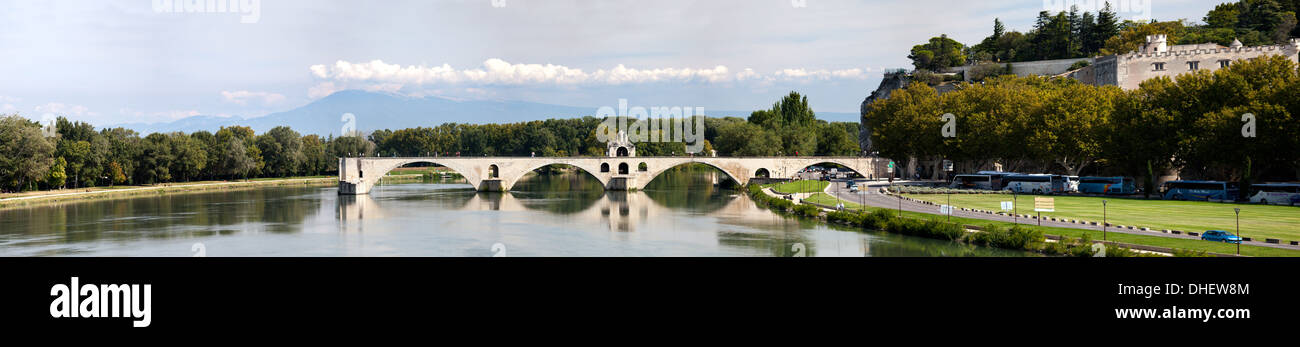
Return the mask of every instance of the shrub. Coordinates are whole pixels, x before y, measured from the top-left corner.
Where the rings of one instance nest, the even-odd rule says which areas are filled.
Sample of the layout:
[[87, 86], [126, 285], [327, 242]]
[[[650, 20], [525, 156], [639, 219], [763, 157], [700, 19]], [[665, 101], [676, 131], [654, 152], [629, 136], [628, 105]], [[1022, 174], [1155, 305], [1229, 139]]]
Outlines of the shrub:
[[1174, 257], [1210, 257], [1207, 251], [1198, 250], [1174, 249], [1172, 253]]
[[812, 205], [801, 204], [794, 207], [794, 211], [798, 214], [808, 217], [819, 217], [821, 210], [819, 207]]
[[984, 227], [984, 231], [970, 235], [968, 240], [974, 244], [1010, 249], [1031, 250], [1036, 250], [1042, 247], [1041, 244], [1045, 241], [1045, 237], [1042, 232], [1036, 229], [1017, 225], [1013, 226], [1008, 230], [996, 225], [989, 225]]
[[864, 216], [861, 223], [862, 227], [869, 229], [880, 230], [885, 230], [890, 222], [895, 218], [891, 211], [880, 209], [878, 209]]
[[1083, 60], [1079, 60], [1072, 64], [1069, 68], [1070, 71], [1081, 69], [1090, 65], [1089, 61]]
[[861, 225], [865, 214], [861, 213], [842, 211], [833, 211], [827, 213], [827, 221], [834, 223], [848, 224], [857, 226]]
[[967, 73], [971, 81], [981, 81], [989, 77], [997, 76], [1002, 74], [1006, 71], [1000, 65], [993, 63], [980, 63], [970, 68]]
[[939, 239], [956, 240], [965, 234], [964, 228], [960, 225], [932, 220], [924, 221], [913, 219], [896, 218], [886, 224], [886, 230], [892, 232], [907, 235]]

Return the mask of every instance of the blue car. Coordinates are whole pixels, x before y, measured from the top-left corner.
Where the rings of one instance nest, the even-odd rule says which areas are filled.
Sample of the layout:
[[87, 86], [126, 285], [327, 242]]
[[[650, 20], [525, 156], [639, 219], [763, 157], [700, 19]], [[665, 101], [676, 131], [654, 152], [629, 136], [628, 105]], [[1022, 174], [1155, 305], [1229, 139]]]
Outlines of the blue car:
[[1209, 230], [1201, 235], [1201, 240], [1238, 244], [1243, 240], [1238, 236], [1228, 232], [1220, 230]]

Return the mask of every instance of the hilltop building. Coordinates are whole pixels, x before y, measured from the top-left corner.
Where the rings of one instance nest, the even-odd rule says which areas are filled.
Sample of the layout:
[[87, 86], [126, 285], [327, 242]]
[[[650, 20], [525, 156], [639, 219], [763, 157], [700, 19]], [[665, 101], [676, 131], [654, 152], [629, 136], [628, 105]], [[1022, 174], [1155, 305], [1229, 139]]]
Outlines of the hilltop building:
[[[1300, 62], [1300, 39], [1292, 39], [1287, 44], [1246, 47], [1236, 40], [1228, 47], [1212, 43], [1177, 45], [1168, 45], [1167, 35], [1150, 35], [1139, 49], [1131, 53], [1090, 58], [1065, 59], [1009, 63], [1012, 73], [1022, 77], [1032, 75], [1070, 77], [1091, 85], [1115, 85], [1127, 90], [1137, 89], [1140, 83], [1148, 79], [1164, 76], [1173, 77], [1183, 73], [1201, 70], [1213, 71], [1231, 65], [1233, 61], [1251, 59], [1269, 55], [1282, 55], [1295, 62]], [[1069, 69], [1080, 61], [1087, 61], [1089, 66], [1074, 70]], [[964, 72], [974, 67], [969, 65], [952, 69], [951, 72]]]
[[[1172, 78], [1180, 74], [1201, 70], [1214, 71], [1231, 65], [1234, 61], [1251, 59], [1269, 55], [1282, 55], [1294, 62], [1300, 63], [1300, 39], [1292, 39], [1286, 44], [1246, 47], [1236, 40], [1227, 47], [1212, 43], [1180, 45], [1169, 45], [1167, 35], [1150, 35], [1137, 50], [1129, 53], [1089, 58], [1066, 59], [1005, 63], [1012, 74], [1024, 77], [1032, 75], [1068, 77], [1093, 85], [1114, 85], [1126, 90], [1135, 90], [1145, 80], [1165, 76]], [[895, 90], [904, 88], [911, 82], [907, 72], [902, 69], [887, 71], [880, 85], [861, 105], [861, 122], [859, 140], [863, 154], [867, 156], [875, 156], [875, 151], [865, 117], [874, 101], [887, 98]], [[900, 177], [911, 177], [919, 172], [926, 177], [937, 176], [939, 162], [917, 162], [916, 158], [909, 158]], [[946, 73], [961, 73], [969, 82], [969, 71], [974, 65], [951, 68]], [[942, 93], [954, 90], [954, 85], [947, 84], [935, 87], [938, 92]], [[1087, 61], [1086, 67], [1072, 69], [1079, 61]]]

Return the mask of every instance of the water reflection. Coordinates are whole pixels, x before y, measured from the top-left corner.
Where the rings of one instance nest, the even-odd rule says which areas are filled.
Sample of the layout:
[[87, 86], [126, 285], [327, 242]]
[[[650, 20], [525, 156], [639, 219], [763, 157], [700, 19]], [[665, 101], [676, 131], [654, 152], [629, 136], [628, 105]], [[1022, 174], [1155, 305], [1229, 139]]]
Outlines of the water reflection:
[[754, 205], [748, 198], [723, 184], [716, 186], [717, 172], [688, 168], [666, 173], [641, 192], [604, 192], [594, 178], [578, 173], [538, 175], [522, 179], [513, 192], [479, 194], [463, 183], [439, 181], [378, 186], [369, 196], [339, 196], [333, 187], [270, 188], [87, 202], [0, 211], [0, 255], [188, 256], [193, 243], [205, 243], [208, 256], [490, 256], [492, 244], [504, 244], [513, 256], [1018, 256], [1022, 253], [881, 233], [868, 233], [779, 215]]

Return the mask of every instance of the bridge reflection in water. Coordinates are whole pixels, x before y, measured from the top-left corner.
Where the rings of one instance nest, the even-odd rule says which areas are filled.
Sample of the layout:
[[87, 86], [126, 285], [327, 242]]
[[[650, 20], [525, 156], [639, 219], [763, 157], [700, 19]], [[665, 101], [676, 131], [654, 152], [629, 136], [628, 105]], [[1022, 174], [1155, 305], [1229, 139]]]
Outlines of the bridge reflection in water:
[[[431, 250], [429, 254], [473, 255], [488, 251], [487, 246], [500, 241], [510, 249], [510, 256], [707, 256], [711, 255], [806, 256], [921, 256], [1018, 255], [987, 248], [977, 248], [948, 242], [857, 230], [777, 214], [756, 205], [739, 191], [713, 185], [717, 177], [709, 173], [694, 172], [668, 176], [662, 184], [653, 184], [639, 192], [603, 191], [596, 180], [578, 174], [544, 175], [533, 181], [521, 181], [518, 192], [476, 192], [467, 184], [410, 184], [377, 186], [370, 195], [339, 196], [335, 213], [341, 237], [400, 239], [418, 237], [431, 239], [400, 246], [404, 248], [424, 244], [450, 247], [447, 251]], [[451, 248], [451, 244], [483, 244], [483, 250]], [[401, 230], [394, 226], [414, 227], [419, 230]]]

